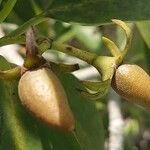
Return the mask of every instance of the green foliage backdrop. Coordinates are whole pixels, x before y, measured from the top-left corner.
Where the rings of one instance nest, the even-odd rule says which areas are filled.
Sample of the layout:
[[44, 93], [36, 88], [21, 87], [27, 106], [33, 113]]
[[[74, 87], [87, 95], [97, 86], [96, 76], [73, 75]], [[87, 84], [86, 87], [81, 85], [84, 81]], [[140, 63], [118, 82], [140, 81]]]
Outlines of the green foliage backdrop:
[[[111, 24], [111, 19], [116, 18], [129, 22], [134, 32], [132, 46], [126, 61], [139, 64], [148, 71], [150, 72], [150, 21], [150, 0], [0, 0], [0, 22], [5, 25], [5, 24], [12, 23], [18, 25], [17, 29], [12, 31], [8, 31], [6, 36], [0, 39], [0, 46], [16, 43], [21, 44], [25, 44], [25, 39], [24, 34], [29, 26], [36, 25], [37, 29], [45, 36], [52, 37], [56, 40], [70, 43], [78, 47], [93, 51], [97, 53], [105, 53], [105, 49], [101, 41], [100, 41], [102, 33], [109, 33], [119, 44], [122, 33]], [[23, 108], [18, 97], [17, 88], [18, 81], [8, 81], [0, 80], [0, 149], [5, 150], [15, 149], [16, 150], [100, 150], [104, 149], [104, 143], [108, 135], [108, 125], [107, 100], [106, 96], [101, 102], [91, 101], [81, 95], [77, 90], [77, 88], [82, 87], [78, 79], [68, 73], [59, 72], [57, 74], [63, 85], [67, 94], [70, 106], [75, 116], [76, 122], [76, 130], [70, 133], [64, 133], [55, 129], [48, 127], [37, 120]], [[145, 131], [149, 130], [150, 123], [148, 119], [150, 115], [149, 111], [127, 102], [122, 102], [121, 109], [125, 120], [132, 119], [135, 124], [133, 124], [133, 127], [140, 131], [135, 133], [131, 126], [126, 127], [124, 135], [124, 149], [132, 150], [133, 146], [137, 146], [139, 142], [135, 137], [136, 134], [140, 139]], [[12, 68], [13, 65], [8, 62], [2, 57], [0, 57], [0, 69], [4, 70]], [[92, 40], [97, 38], [92, 32], [96, 30], [98, 37], [98, 40]], [[90, 25], [94, 28], [80, 26], [82, 25]], [[60, 60], [64, 57], [58, 54], [57, 56]], [[63, 22], [71, 23], [67, 25]], [[102, 107], [98, 108], [98, 103]], [[114, 34], [111, 30], [114, 29]], [[89, 29], [91, 31], [89, 35]]]

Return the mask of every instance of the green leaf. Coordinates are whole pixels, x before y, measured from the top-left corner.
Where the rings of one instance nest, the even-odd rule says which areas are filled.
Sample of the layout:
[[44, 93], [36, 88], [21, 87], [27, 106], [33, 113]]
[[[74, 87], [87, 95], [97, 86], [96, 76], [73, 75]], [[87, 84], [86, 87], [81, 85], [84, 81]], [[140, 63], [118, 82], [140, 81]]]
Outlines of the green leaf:
[[89, 50], [92, 51], [100, 51], [101, 45], [101, 36], [100, 32], [96, 32], [97, 28], [95, 27], [89, 26], [73, 25], [72, 24], [72, 29], [74, 32], [75, 36], [81, 43], [82, 44]]
[[24, 22], [28, 20], [33, 17], [34, 17], [35, 14], [30, 2], [30, 0], [17, 0], [17, 2], [14, 8], [14, 13], [18, 16], [16, 17], [21, 18], [19, 19], [23, 21], [21, 22]]
[[[16, 30], [9, 35], [8, 34], [9, 37], [18, 36], [25, 32], [28, 27], [32, 25], [36, 25], [48, 19], [47, 17], [48, 17], [68, 22], [77, 22], [87, 24], [97, 24], [110, 23], [111, 19], [116, 18], [117, 18], [128, 21], [149, 20], [150, 18], [150, 10], [149, 12], [150, 5], [150, 1], [148, 0], [140, 1], [142, 0], [125, 0], [127, 1], [121, 0], [113, 0], [109, 1], [105, 0], [95, 0], [97, 1], [88, 0], [76, 1], [70, 0], [62, 1], [59, 0], [55, 1], [50, 1], [48, 5], [50, 5], [46, 11], [45, 11], [39, 16], [32, 18], [28, 21], [22, 25]], [[21, 10], [19, 6], [19, 10], [23, 11]], [[22, 14], [21, 12], [18, 14]]]
[[8, 22], [14, 23], [20, 25], [30, 19], [44, 10], [48, 7], [52, 0], [17, 0], [17, 2], [13, 10], [6, 20]]
[[47, 127], [44, 125], [39, 123], [39, 128], [37, 129], [41, 129], [40, 134], [42, 141], [43, 148], [47, 149], [48, 150], [50, 149], [57, 150], [99, 150], [99, 149], [103, 150], [104, 142], [104, 133], [102, 124], [101, 115], [97, 108], [96, 109], [96, 104], [90, 101], [89, 101], [80, 95], [80, 93], [76, 90], [77, 86], [79, 89], [81, 86], [80, 82], [74, 77], [72, 75], [68, 74], [61, 74], [63, 73], [59, 74], [59, 78], [60, 78], [67, 94], [69, 103], [75, 117], [76, 121], [76, 126], [75, 131], [74, 131], [70, 133], [62, 133], [55, 129]]
[[141, 40], [144, 44], [142, 45], [144, 45], [142, 49], [143, 51], [144, 49], [145, 59], [147, 63], [147, 67], [150, 73], [150, 58], [149, 60], [150, 56], [150, 30], [149, 32], [150, 26], [150, 21], [142, 21], [144, 22], [140, 22], [136, 23], [138, 29], [141, 35], [142, 39]]
[[139, 31], [141, 34], [145, 42], [150, 49], [150, 21], [143, 21], [141, 22], [137, 22], [136, 24], [139, 30]]
[[0, 0], [0, 5], [1, 7], [2, 0]]
[[24, 43], [24, 39], [25, 40], [23, 36], [19, 36], [24, 33], [25, 33], [28, 27], [36, 25], [40, 23], [48, 20], [48, 18], [40, 17], [42, 16], [38, 16], [34, 18], [32, 18], [28, 21], [26, 22], [18, 28], [9, 34], [1, 38], [0, 39], [0, 46], [6, 45], [7, 44], [11, 44], [16, 42], [17, 43]]
[[9, 14], [13, 8], [17, 1], [18, 0], [8, 0], [4, 5], [1, 11], [0, 12], [0, 22], [3, 22]]
[[33, 9], [35, 14], [37, 15], [41, 13], [42, 11], [38, 4], [34, 1], [36, 0], [31, 0], [29, 1], [32, 7], [32, 9]]
[[[50, 150], [51, 149], [60, 150], [60, 149], [64, 150], [68, 149], [81, 150], [79, 145], [74, 136], [72, 133], [64, 133], [44, 125], [39, 121], [34, 118], [28, 114], [20, 104], [20, 102], [17, 96], [17, 90], [16, 92], [17, 87], [13, 86], [16, 84], [13, 82], [5, 82], [4, 85], [3, 93], [0, 97], [2, 98], [3, 96], [3, 100], [1, 103], [1, 107], [3, 115], [2, 118], [2, 133], [0, 138], [1, 140], [0, 145], [0, 149], [6, 150], [11, 148], [12, 147], [13, 147], [17, 150], [39, 150], [46, 149]], [[12, 144], [8, 146], [8, 143]], [[5, 90], [8, 89], [10, 90]]]
[[97, 104], [92, 101], [90, 101], [81, 95], [80, 94], [76, 89], [81, 88], [83, 88], [79, 81], [74, 77], [72, 75], [66, 74], [61, 74], [60, 78], [62, 82], [68, 97], [69, 102], [72, 110], [75, 116], [76, 122], [76, 124], [75, 135], [82, 148], [82, 150], [103, 150], [104, 148], [104, 134], [102, 122], [102, 117], [101, 113], [97, 110], [96, 105]]
[[0, 38], [0, 46], [8, 45], [11, 44], [15, 44], [13, 43], [17, 44], [15, 43], [20, 44], [25, 44], [25, 36], [14, 36], [8, 37], [10, 36], [5, 36], [4, 38]]
[[81, 146], [80, 145], [72, 132], [68, 132], [68, 133], [58, 131], [58, 129], [51, 128], [46, 126], [45, 125], [40, 123], [39, 121], [38, 124], [39, 134], [41, 139], [42, 145], [44, 150], [61, 150], [59, 149], [64, 150], [82, 150]]
[[[31, 150], [35, 149], [39, 150], [43, 149], [39, 147], [41, 147], [41, 142], [39, 137], [38, 136], [35, 122], [33, 118], [27, 113], [21, 105], [18, 96], [17, 91], [18, 81], [8, 81], [0, 80], [0, 91], [1, 89], [0, 96], [0, 114], [2, 119], [1, 120], [1, 125], [0, 144], [0, 149], [7, 150], [13, 148], [17, 150], [27, 150], [25, 149]], [[11, 64], [9, 64], [1, 55], [0, 60], [0, 69], [6, 70], [11, 68]]]
[[82, 0], [78, 1], [70, 0], [60, 1], [62, 0], [56, 0], [58, 1], [53, 1], [52, 3], [44, 13], [44, 15], [52, 18], [61, 20], [67, 22], [76, 22], [90, 24], [100, 24], [110, 22], [110, 20], [114, 18], [118, 18], [123, 20], [130, 21], [146, 20], [150, 19], [150, 10], [149, 12], [150, 5], [150, 1], [148, 0], [140, 1], [142, 0], [125, 0], [127, 1], [121, 0]]
[[2, 56], [0, 56], [0, 70], [5, 70], [10, 69], [10, 68], [6, 59]]
[[[40, 150], [42, 149], [41, 142], [37, 132], [36, 126], [33, 119], [30, 118], [20, 104], [20, 102], [17, 95], [17, 82], [15, 81], [11, 82], [5, 81], [1, 81], [0, 83], [1, 87], [0, 88], [2, 92], [1, 91], [0, 98], [0, 108], [2, 115], [2, 125], [1, 129], [2, 132], [0, 138], [0, 149], [6, 150], [9, 149], [13, 148], [17, 150], [27, 150], [25, 149], [31, 150], [35, 149]], [[11, 143], [9, 146], [8, 143]]]
[[24, 31], [26, 31], [28, 27], [32, 25], [33, 26], [38, 24], [44, 21], [48, 20], [48, 18], [40, 17], [42, 16], [38, 16], [34, 18], [32, 18], [28, 21], [26, 22], [17, 29], [9, 34], [8, 34], [7, 38], [8, 37], [18, 36], [24, 33], [26, 32]]

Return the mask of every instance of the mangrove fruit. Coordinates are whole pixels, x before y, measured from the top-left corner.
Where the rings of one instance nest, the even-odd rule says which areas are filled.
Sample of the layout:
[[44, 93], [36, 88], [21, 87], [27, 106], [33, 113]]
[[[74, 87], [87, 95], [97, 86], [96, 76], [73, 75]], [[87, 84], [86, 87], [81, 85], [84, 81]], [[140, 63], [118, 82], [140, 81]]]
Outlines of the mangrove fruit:
[[39, 69], [25, 72], [22, 76], [19, 82], [18, 89], [18, 93], [22, 103], [32, 114], [47, 124], [54, 127], [65, 130], [73, 130], [75, 126], [75, 122], [74, 117], [68, 103], [66, 94], [65, 93], [64, 89], [56, 75], [49, 69], [47, 68], [41, 68]]
[[150, 107], [150, 76], [140, 67], [136, 65], [125, 64], [123, 65], [122, 65], [117, 68], [112, 81], [112, 86], [115, 91], [121, 96], [127, 100], [131, 102], [131, 101], [143, 106]]

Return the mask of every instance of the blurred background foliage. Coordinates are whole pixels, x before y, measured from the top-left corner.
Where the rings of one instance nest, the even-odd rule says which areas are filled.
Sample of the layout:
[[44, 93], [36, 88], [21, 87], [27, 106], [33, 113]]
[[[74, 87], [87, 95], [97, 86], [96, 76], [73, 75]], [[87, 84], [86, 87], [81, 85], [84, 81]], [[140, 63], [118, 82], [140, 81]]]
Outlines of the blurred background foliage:
[[[59, 42], [67, 43], [75, 47], [96, 53], [100, 55], [110, 55], [108, 51], [101, 41], [101, 35], [111, 38], [121, 48], [123, 48], [125, 41], [125, 36], [121, 29], [110, 23], [112, 18], [116, 18], [126, 20], [133, 32], [133, 37], [132, 44], [124, 63], [133, 63], [137, 64], [143, 68], [150, 74], [150, 10], [149, 12], [150, 4], [149, 0], [138, 1], [134, 0], [129, 1], [117, 0], [114, 5], [114, 0], [106, 1], [108, 0], [98, 0], [94, 2], [86, 0], [55, 0], [21, 0], [13, 1], [14, 7], [13, 9], [9, 8], [10, 12], [6, 19], [1, 23], [0, 27], [6, 35], [7, 34], [13, 31], [21, 25], [30, 20], [31, 18], [44, 12], [43, 17], [52, 16], [52, 18], [40, 23], [36, 26], [38, 33], [44, 36], [49, 37]], [[29, 137], [30, 141], [29, 145], [32, 150], [36, 149], [69, 150], [76, 150], [80, 149], [85, 150], [102, 150], [105, 144], [106, 148], [109, 136], [109, 129], [108, 131], [109, 122], [107, 104], [108, 100], [107, 96], [95, 102], [92, 102], [83, 97], [77, 92], [76, 88], [81, 86], [76, 78], [71, 75], [59, 73], [60, 78], [65, 88], [69, 98], [69, 102], [77, 120], [77, 128], [75, 133], [64, 134], [44, 126], [37, 122], [36, 128], [33, 124], [33, 118], [26, 112], [22, 112], [20, 118], [24, 117], [21, 121], [21, 132], [31, 132], [32, 130], [36, 130], [35, 134], [24, 133]], [[123, 116], [124, 124], [124, 145], [123, 149], [128, 150], [150, 150], [150, 111], [135, 104], [125, 101], [120, 98], [121, 108], [121, 112]], [[4, 150], [8, 150], [8, 140], [10, 144], [12, 141], [9, 131], [9, 127], [2, 127], [5, 126], [13, 126], [12, 124], [8, 125], [7, 122], [8, 120], [4, 118], [6, 110], [2, 108], [5, 104], [3, 99], [11, 99], [9, 93], [7, 95], [5, 86], [10, 88], [11, 84], [7, 83], [3, 84], [1, 80], [0, 94], [1, 108], [1, 131], [0, 147]], [[80, 63], [81, 70], [89, 67], [89, 65], [75, 58], [66, 56], [67, 55], [54, 51], [48, 51], [43, 54], [45, 58], [58, 62], [69, 63]], [[20, 56], [24, 57], [25, 51], [25, 45], [20, 45], [17, 51]], [[0, 8], [2, 11], [5, 6], [9, 0], [0, 0]], [[97, 74], [92, 74], [87, 78], [93, 80], [99, 78]], [[1, 69], [6, 69], [3, 64], [3, 61], [0, 61], [1, 65], [0, 64]], [[84, 78], [88, 77], [89, 72], [84, 72]], [[8, 106], [11, 107], [20, 107], [17, 100], [17, 106]], [[81, 25], [80, 22], [87, 25], [85, 26]], [[24, 122], [30, 122], [31, 119], [31, 123], [24, 124]], [[79, 22], [77, 23], [71, 23], [68, 22]], [[37, 131], [40, 127], [41, 131]], [[4, 135], [5, 140], [2, 140]], [[2, 130], [6, 130], [3, 133]], [[18, 111], [23, 111], [19, 109]]]

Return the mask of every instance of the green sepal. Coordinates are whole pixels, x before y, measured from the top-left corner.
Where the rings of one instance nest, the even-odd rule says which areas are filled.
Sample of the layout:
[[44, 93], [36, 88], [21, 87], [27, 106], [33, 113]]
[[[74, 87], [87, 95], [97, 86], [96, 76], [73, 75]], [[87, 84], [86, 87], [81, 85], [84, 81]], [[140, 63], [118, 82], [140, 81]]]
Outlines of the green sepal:
[[107, 90], [105, 91], [100, 91], [93, 93], [95, 92], [89, 92], [89, 90], [85, 91], [87, 90], [83, 91], [85, 90], [78, 90], [82, 96], [83, 95], [85, 97], [86, 97], [92, 100], [97, 100], [103, 97], [107, 92]]
[[93, 100], [96, 100], [101, 98], [106, 95], [107, 92], [110, 86], [111, 80], [112, 79], [107, 79], [109, 80], [101, 81], [94, 81], [96, 82], [90, 81], [81, 81], [85, 89], [83, 90], [80, 89], [79, 92], [84, 96], [89, 98]]
[[116, 61], [119, 59], [116, 57], [102, 56], [98, 56], [93, 62], [93, 66], [98, 70], [101, 75], [101, 79], [102, 81], [93, 82], [89, 81], [82, 81], [82, 83], [85, 89], [83, 90], [79, 90], [82, 95], [87, 97], [91, 99], [98, 99], [103, 97], [107, 92], [110, 86], [112, 78], [114, 74], [116, 67]]
[[113, 75], [116, 67], [116, 61], [119, 59], [116, 57], [102, 56], [98, 56], [93, 62], [93, 66], [98, 70], [101, 75], [102, 81], [104, 81], [112, 78]]
[[18, 79], [21, 75], [21, 67], [20, 66], [16, 66], [15, 64], [10, 63], [2, 56], [0, 56], [0, 80], [13, 80]]
[[110, 83], [110, 79], [103, 81], [89, 81], [87, 80], [81, 81], [84, 86], [88, 89], [92, 91], [99, 91], [99, 89], [103, 89], [102, 90], [107, 88]]
[[102, 39], [103, 42], [110, 52], [111, 52], [112, 56], [117, 57], [115, 56], [120, 56], [121, 54], [121, 52], [117, 45], [111, 40], [103, 36]]
[[119, 26], [124, 30], [126, 37], [126, 43], [124, 49], [120, 52], [122, 53], [121, 55], [122, 59], [121, 57], [122, 60], [118, 63], [120, 64], [123, 60], [125, 56], [126, 56], [130, 46], [132, 37], [132, 32], [130, 28], [128, 27], [126, 23], [120, 20], [114, 19], [112, 19], [112, 22]]

